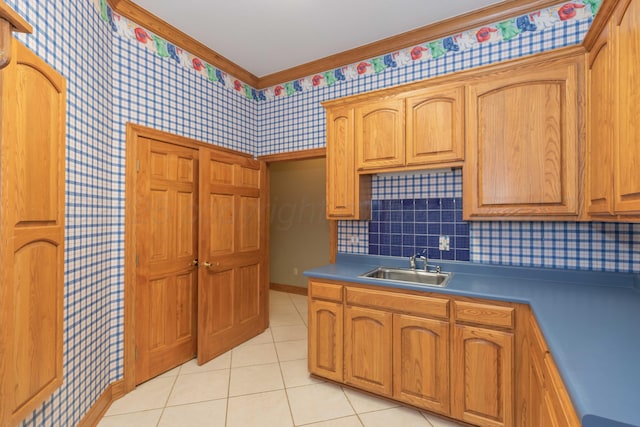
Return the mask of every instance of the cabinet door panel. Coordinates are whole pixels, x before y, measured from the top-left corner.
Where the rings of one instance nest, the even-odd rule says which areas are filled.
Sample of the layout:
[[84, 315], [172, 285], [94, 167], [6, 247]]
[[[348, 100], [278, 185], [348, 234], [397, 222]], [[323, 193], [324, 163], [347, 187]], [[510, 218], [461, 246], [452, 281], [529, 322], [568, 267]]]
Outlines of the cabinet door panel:
[[640, 1], [635, 0], [621, 3], [625, 6], [619, 14], [616, 40], [617, 48], [618, 76], [617, 76], [619, 100], [617, 108], [619, 137], [615, 157], [614, 169], [617, 171], [615, 183], [615, 210], [619, 213], [640, 213], [640, 179], [638, 179], [638, 169], [640, 165], [640, 107], [640, 83], [637, 65], [640, 61]]
[[456, 325], [454, 332], [454, 340], [452, 362], [452, 415], [457, 418], [470, 423], [484, 426], [501, 427], [513, 426], [514, 366], [514, 334], [481, 328], [462, 325]]
[[449, 89], [443, 88], [434, 89], [425, 91], [418, 95], [407, 98], [406, 103], [406, 165], [414, 165], [447, 162], [463, 160], [464, 156], [464, 87], [458, 87]]
[[0, 309], [0, 425], [15, 425], [52, 395], [63, 382], [63, 327], [65, 211], [65, 131], [66, 83], [63, 77], [22, 44], [9, 37], [11, 62], [0, 73], [0, 177]]
[[355, 111], [356, 119], [355, 135], [357, 158], [357, 168], [361, 169], [386, 167], [391, 166], [402, 166], [404, 162], [404, 99], [368, 103], [362, 107], [357, 107]]
[[614, 105], [613, 64], [614, 49], [609, 38], [610, 32], [608, 26], [601, 34], [597, 44], [589, 55], [589, 97], [590, 101], [589, 116], [588, 160], [589, 164], [588, 205], [587, 207], [589, 214], [613, 214], [613, 154], [614, 142], [613, 109]]
[[393, 330], [394, 397], [410, 404], [448, 415], [449, 411], [449, 325], [447, 321], [434, 320], [399, 314], [395, 314]]
[[345, 360], [345, 383], [388, 397], [392, 394], [392, 313], [357, 307], [346, 306], [345, 311], [345, 338], [344, 342]]
[[309, 307], [309, 313], [310, 317], [309, 326], [309, 368], [310, 372], [339, 382], [343, 382], [343, 310], [342, 303], [338, 303], [325, 301], [311, 300]]
[[530, 67], [512, 72], [513, 78], [505, 75], [489, 76], [469, 87], [468, 140], [463, 194], [465, 199], [464, 214], [467, 219], [478, 217], [538, 217], [551, 219], [553, 215], [575, 217], [578, 213], [578, 138], [579, 134], [578, 79], [581, 71], [579, 59], [572, 60], [542, 67]]
[[354, 132], [354, 108], [332, 108], [327, 110], [326, 191], [327, 204], [326, 211], [327, 218], [346, 219], [367, 219], [370, 215], [370, 186], [371, 180], [370, 176], [358, 176], [356, 170]]

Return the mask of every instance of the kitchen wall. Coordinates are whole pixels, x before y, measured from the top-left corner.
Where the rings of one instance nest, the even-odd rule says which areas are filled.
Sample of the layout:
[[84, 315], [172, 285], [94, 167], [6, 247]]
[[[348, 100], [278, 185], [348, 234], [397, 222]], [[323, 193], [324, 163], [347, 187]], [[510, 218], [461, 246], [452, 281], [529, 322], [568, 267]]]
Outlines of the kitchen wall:
[[[425, 249], [431, 258], [508, 265], [627, 272], [640, 272], [640, 224], [571, 223], [559, 222], [470, 222], [458, 221], [460, 213], [454, 202], [462, 199], [460, 171], [444, 173], [441, 178], [459, 184], [448, 192], [437, 185], [425, 185], [423, 174], [374, 177], [373, 221], [339, 221], [339, 253], [406, 256]], [[310, 89], [275, 98], [259, 104], [258, 153], [265, 154], [321, 147], [325, 144], [324, 111], [319, 102], [428, 78], [579, 43], [584, 37], [592, 20], [591, 7], [581, 2], [567, 2], [538, 13], [529, 14], [527, 18], [534, 26], [516, 34], [504, 31], [504, 22], [478, 30], [478, 41], [482, 30], [491, 37], [503, 36], [499, 39], [476, 42], [459, 50], [433, 51], [430, 43], [419, 46], [416, 56], [431, 53], [429, 57], [374, 70], [375, 60], [364, 62], [366, 72], [356, 78], [333, 81], [331, 85], [325, 83]], [[444, 252], [439, 249], [439, 236], [449, 237], [450, 249]], [[398, 208], [398, 201], [406, 206], [413, 205], [413, 214]], [[453, 40], [463, 41], [473, 31], [453, 36]], [[426, 202], [439, 207], [438, 211], [420, 208]], [[561, 14], [571, 8], [576, 13], [570, 20]], [[443, 201], [451, 209], [441, 210]], [[383, 59], [401, 57], [395, 53]], [[346, 74], [352, 67], [348, 66], [341, 69]]]

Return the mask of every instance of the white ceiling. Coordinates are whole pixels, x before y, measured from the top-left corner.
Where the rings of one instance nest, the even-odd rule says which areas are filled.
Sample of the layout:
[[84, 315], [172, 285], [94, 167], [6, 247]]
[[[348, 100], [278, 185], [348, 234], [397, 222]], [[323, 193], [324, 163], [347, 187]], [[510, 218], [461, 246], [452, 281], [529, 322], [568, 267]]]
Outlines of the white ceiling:
[[255, 75], [260, 77], [354, 48], [436, 22], [496, 3], [502, 0], [231, 0], [133, 0], [137, 4]]

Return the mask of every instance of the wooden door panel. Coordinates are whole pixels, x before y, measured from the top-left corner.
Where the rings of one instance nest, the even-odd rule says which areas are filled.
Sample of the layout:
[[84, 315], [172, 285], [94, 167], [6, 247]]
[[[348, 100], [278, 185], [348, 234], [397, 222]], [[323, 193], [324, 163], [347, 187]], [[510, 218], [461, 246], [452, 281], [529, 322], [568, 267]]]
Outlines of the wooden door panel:
[[464, 156], [464, 87], [459, 87], [450, 89], [427, 90], [419, 95], [407, 99], [407, 132], [406, 163], [410, 165], [462, 160]]
[[619, 132], [618, 147], [616, 148], [614, 170], [616, 170], [615, 191], [615, 210], [619, 213], [640, 213], [640, 179], [638, 179], [638, 167], [640, 163], [640, 125], [638, 121], [640, 114], [640, 103], [637, 99], [640, 95], [640, 84], [637, 77], [638, 69], [637, 65], [640, 59], [640, 2], [635, 0], [626, 2], [626, 8], [620, 8], [618, 22], [616, 42], [617, 46], [618, 76], [617, 75], [619, 101], [617, 110], [619, 122], [617, 128]]
[[196, 321], [195, 316], [196, 276], [193, 262], [197, 257], [197, 203], [198, 199], [197, 150], [164, 141], [141, 138], [137, 146], [139, 166], [136, 195], [136, 207], [138, 267], [136, 285], [136, 385], [192, 358], [196, 349]]
[[170, 223], [169, 213], [170, 197], [169, 191], [165, 189], [152, 189], [149, 196], [150, 200], [149, 222], [151, 242], [149, 256], [149, 262], [160, 262], [169, 260], [170, 237], [169, 234], [171, 231], [168, 226]]
[[310, 322], [309, 337], [309, 368], [310, 372], [341, 382], [343, 381], [343, 308], [342, 303], [338, 303], [318, 300], [312, 300], [309, 305]]
[[614, 139], [613, 112], [614, 103], [613, 96], [613, 47], [609, 39], [610, 32], [607, 27], [603, 32], [596, 48], [590, 54], [589, 77], [589, 132], [588, 136], [589, 180], [587, 207], [590, 214], [613, 214], [613, 158]]
[[209, 231], [208, 235], [209, 247], [209, 256], [214, 257], [233, 253], [235, 246], [234, 221], [237, 216], [235, 210], [234, 196], [227, 194], [210, 194], [206, 196], [209, 200], [209, 207], [207, 219], [209, 223]]
[[379, 394], [390, 396], [392, 392], [392, 313], [358, 307], [346, 306], [345, 311], [345, 337], [344, 348], [346, 361], [345, 366], [345, 382]]
[[195, 200], [193, 192], [186, 192], [178, 191], [176, 201], [176, 211], [177, 217], [176, 221], [177, 231], [177, 236], [180, 236], [176, 243], [176, 258], [185, 258], [187, 262], [196, 258], [194, 250], [198, 247], [194, 234], [197, 231], [194, 227], [194, 222], [198, 219], [194, 217], [193, 206], [195, 206]]
[[240, 226], [238, 227], [240, 236], [239, 237], [239, 245], [238, 250], [243, 252], [259, 250], [261, 237], [260, 234], [260, 199], [257, 197], [240, 196], [239, 220]]
[[445, 414], [449, 414], [449, 324], [445, 321], [395, 314], [393, 319], [394, 325], [394, 397], [414, 405]]
[[514, 420], [513, 408], [514, 404], [514, 338], [512, 333], [462, 325], [457, 325], [454, 330], [454, 341], [452, 373], [452, 395], [452, 413], [454, 417], [473, 424], [495, 427], [504, 427], [513, 426]]
[[198, 286], [201, 291], [198, 298], [199, 310], [205, 314], [204, 328], [201, 332], [206, 336], [211, 336], [222, 331], [230, 330], [234, 323], [234, 312], [233, 308], [234, 300], [234, 269], [212, 273], [208, 273], [206, 282]]
[[238, 185], [249, 188], [259, 189], [261, 185], [260, 180], [260, 171], [256, 169], [248, 168], [240, 166], [237, 166], [238, 176]]
[[176, 339], [190, 339], [193, 332], [195, 321], [195, 293], [197, 276], [194, 271], [188, 271], [176, 276], [176, 317]]
[[354, 215], [358, 211], [356, 206], [355, 181], [355, 153], [353, 127], [354, 117], [353, 109], [345, 110], [332, 110], [327, 112], [327, 138], [329, 142], [327, 146], [327, 215], [344, 216]]
[[355, 113], [356, 120], [355, 125], [355, 135], [358, 169], [403, 165], [405, 160], [404, 151], [404, 100], [387, 100], [376, 103], [372, 103], [356, 108]]
[[63, 383], [64, 220], [66, 85], [64, 78], [28, 49], [11, 38], [11, 61], [0, 73], [0, 110], [2, 114], [0, 126], [0, 235], [0, 347], [0, 425], [15, 425], [40, 405]]
[[17, 116], [20, 121], [16, 129], [18, 140], [30, 142], [26, 144], [15, 144], [16, 154], [12, 161], [16, 162], [15, 199], [17, 215], [16, 223], [33, 222], [44, 222], [55, 223], [59, 213], [61, 197], [59, 177], [60, 151], [56, 144], [46, 143], [47, 139], [64, 131], [59, 116], [59, 102], [60, 94], [47, 75], [43, 74], [40, 69], [24, 66], [18, 76], [18, 87], [22, 89], [17, 92], [18, 98], [12, 108], [18, 107], [25, 113], [24, 117]]
[[211, 159], [208, 159], [208, 167], [210, 172], [209, 179], [209, 183], [212, 184], [232, 185], [234, 181], [234, 167], [233, 163], [229, 162], [224, 162]]
[[[483, 203], [489, 205], [512, 204], [557, 204], [562, 202], [562, 188], [557, 184], [562, 182], [562, 128], [558, 118], [562, 116], [561, 95], [563, 91], [561, 83], [546, 83], [510, 86], [481, 96], [478, 102], [478, 116], [484, 119], [480, 122], [479, 161], [484, 171], [481, 189], [483, 196]], [[507, 123], [527, 123], [521, 127], [495, 126], [500, 121]], [[512, 108], [513, 105], [532, 105], [531, 109], [520, 110]], [[502, 157], [495, 156], [495, 151], [503, 153]], [[521, 171], [514, 175], [513, 170]], [[526, 117], [522, 116], [526, 110]]]
[[35, 240], [21, 247], [14, 253], [14, 276], [12, 282], [15, 287], [14, 309], [15, 313], [15, 324], [20, 326], [21, 335], [16, 341], [12, 350], [14, 363], [13, 368], [17, 377], [23, 379], [15, 384], [15, 406], [19, 407], [28, 402], [31, 397], [56, 380], [56, 358], [46, 358], [34, 365], [29, 355], [50, 354], [55, 353], [57, 341], [62, 337], [62, 331], [57, 329], [56, 322], [61, 309], [50, 310], [50, 302], [56, 299], [58, 290], [50, 278], [60, 276], [60, 262], [59, 245], [51, 242]]
[[469, 167], [464, 168], [464, 215], [466, 219], [487, 217], [512, 218], [540, 217], [547, 220], [577, 216], [579, 212], [578, 193], [578, 175], [579, 142], [582, 122], [582, 81], [584, 57], [576, 56], [543, 65], [529, 65], [510, 74], [499, 74], [487, 76], [468, 86], [466, 142], [466, 161]]
[[238, 301], [242, 303], [238, 305], [237, 315], [238, 317], [237, 321], [243, 323], [250, 321], [261, 315], [260, 292], [260, 264], [254, 264], [238, 268], [239, 275], [238, 279]]
[[201, 147], [200, 152], [201, 177], [199, 193], [202, 201], [199, 212], [200, 216], [199, 241], [200, 269], [198, 283], [198, 363], [203, 363], [260, 333], [266, 328], [268, 320], [267, 313], [268, 269], [266, 265], [266, 220], [267, 192], [261, 185], [266, 182], [266, 167], [264, 163], [239, 154], [233, 154], [228, 151]]

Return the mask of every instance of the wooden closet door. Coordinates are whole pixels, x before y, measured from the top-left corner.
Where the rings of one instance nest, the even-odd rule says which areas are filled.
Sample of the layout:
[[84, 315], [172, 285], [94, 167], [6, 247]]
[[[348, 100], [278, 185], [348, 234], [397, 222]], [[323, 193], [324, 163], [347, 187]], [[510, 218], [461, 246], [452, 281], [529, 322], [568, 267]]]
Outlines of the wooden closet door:
[[197, 270], [194, 262], [197, 258], [198, 166], [198, 149], [173, 144], [169, 141], [140, 138], [138, 142], [138, 163], [136, 200], [137, 248], [136, 301], [136, 385], [192, 359], [196, 352], [196, 296]]
[[65, 79], [28, 49], [14, 40], [12, 50], [12, 61], [0, 74], [2, 112], [0, 150], [1, 205], [0, 212], [0, 425], [15, 425], [44, 401], [63, 383], [63, 301], [64, 279], [64, 218], [66, 87]]
[[267, 202], [266, 167], [264, 163], [245, 156], [218, 149], [200, 148], [200, 218], [199, 222], [200, 262], [198, 285], [198, 364], [203, 363], [262, 332], [268, 325], [268, 274], [266, 241], [267, 229]]

